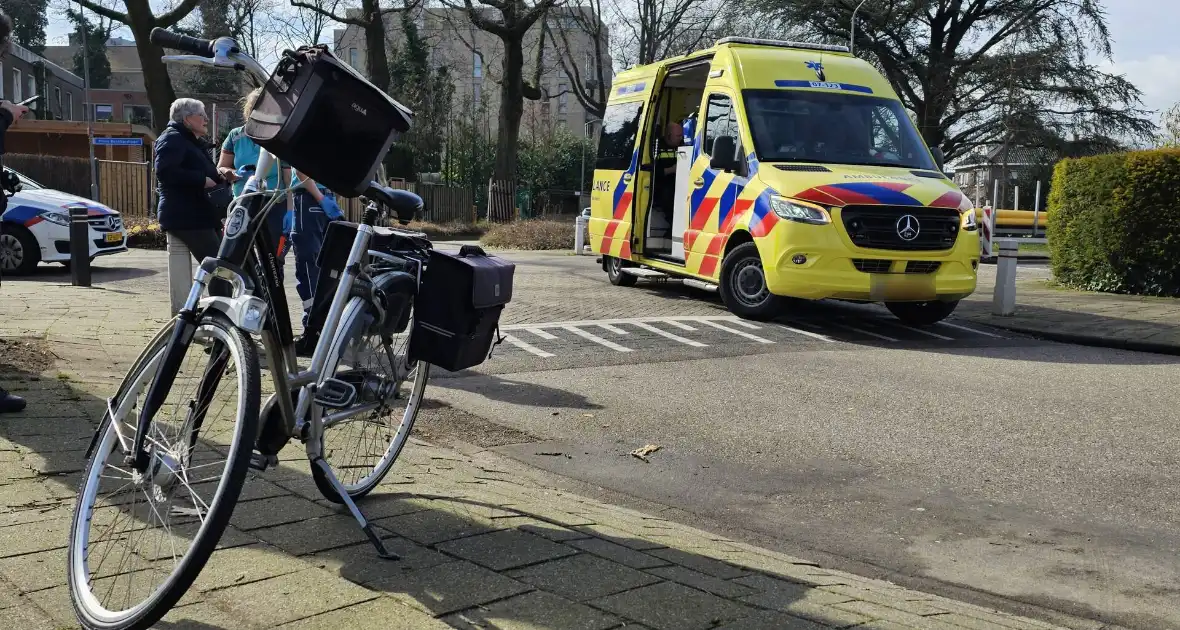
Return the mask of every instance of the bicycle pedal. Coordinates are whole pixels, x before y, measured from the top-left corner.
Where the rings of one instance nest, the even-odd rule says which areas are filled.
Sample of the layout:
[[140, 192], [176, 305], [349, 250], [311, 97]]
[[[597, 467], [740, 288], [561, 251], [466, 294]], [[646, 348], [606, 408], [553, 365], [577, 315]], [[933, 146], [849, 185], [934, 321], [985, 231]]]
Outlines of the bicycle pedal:
[[257, 452], [252, 452], [249, 464], [249, 468], [262, 472], [266, 471], [270, 467], [274, 467], [278, 465], [279, 461], [276, 455], [267, 455]]
[[334, 378], [328, 378], [318, 386], [314, 400], [319, 405], [330, 408], [346, 408], [354, 405], [358, 395], [355, 386], [345, 381]]

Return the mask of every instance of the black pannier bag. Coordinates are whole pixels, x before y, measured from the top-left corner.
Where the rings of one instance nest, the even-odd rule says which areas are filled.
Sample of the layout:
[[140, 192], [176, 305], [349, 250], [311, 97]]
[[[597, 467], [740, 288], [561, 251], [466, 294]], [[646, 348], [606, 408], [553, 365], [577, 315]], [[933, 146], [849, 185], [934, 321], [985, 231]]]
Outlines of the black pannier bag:
[[409, 354], [411, 359], [422, 360], [453, 372], [478, 365], [487, 359], [496, 336], [501, 311], [511, 299], [514, 264], [495, 256], [488, 256], [477, 246], [464, 246], [458, 254], [432, 249], [415, 307]]
[[[328, 226], [317, 261], [321, 271], [316, 281], [313, 302], [305, 328], [305, 332], [318, 335], [323, 327], [357, 231], [357, 224], [344, 221], [332, 221]], [[405, 242], [410, 239], [386, 228], [376, 227], [369, 245], [370, 250], [392, 253], [409, 251], [417, 247], [430, 247], [429, 241], [424, 239], [413, 239], [413, 243]], [[408, 325], [409, 310], [405, 310], [389, 332], [402, 333]], [[418, 270], [409, 267], [403, 270], [417, 277]], [[396, 305], [386, 304], [387, 310]]]
[[286, 51], [259, 97], [245, 126], [245, 134], [259, 145], [319, 183], [344, 197], [358, 197], [365, 191], [397, 134], [410, 129], [412, 111], [391, 98], [333, 55], [324, 44]]

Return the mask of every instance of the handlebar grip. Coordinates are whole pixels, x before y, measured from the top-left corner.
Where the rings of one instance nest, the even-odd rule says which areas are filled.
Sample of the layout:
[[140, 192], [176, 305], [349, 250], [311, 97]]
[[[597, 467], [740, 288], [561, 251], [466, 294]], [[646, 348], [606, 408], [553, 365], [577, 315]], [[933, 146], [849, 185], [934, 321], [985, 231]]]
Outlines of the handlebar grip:
[[151, 32], [149, 38], [150, 42], [156, 45], [210, 58], [214, 57], [213, 41], [193, 37], [172, 32], [156, 26]]

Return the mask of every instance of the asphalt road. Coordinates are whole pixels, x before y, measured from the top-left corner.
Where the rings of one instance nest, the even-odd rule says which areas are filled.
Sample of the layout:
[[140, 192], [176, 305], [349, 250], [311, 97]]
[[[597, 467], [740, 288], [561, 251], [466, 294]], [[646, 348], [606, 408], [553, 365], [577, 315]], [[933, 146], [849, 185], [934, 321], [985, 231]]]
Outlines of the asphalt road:
[[[478, 372], [438, 375], [429, 394], [479, 418], [494, 438], [486, 445], [541, 469], [693, 515], [706, 525], [920, 586], [1008, 600], [1138, 629], [1180, 628], [1180, 432], [1175, 394], [1180, 377], [1175, 358], [1041, 342], [955, 320], [923, 331], [900, 327], [879, 307], [835, 304], [801, 305], [780, 323], [748, 325], [728, 318], [713, 299], [676, 287], [614, 288], [588, 258], [509, 255], [518, 262], [518, 278], [563, 270], [564, 303], [518, 284], [522, 314], [506, 318], [508, 340]], [[627, 454], [646, 443], [661, 446], [646, 463]], [[455, 438], [479, 442], [468, 425]], [[596, 300], [601, 301], [602, 317], [591, 317]]]

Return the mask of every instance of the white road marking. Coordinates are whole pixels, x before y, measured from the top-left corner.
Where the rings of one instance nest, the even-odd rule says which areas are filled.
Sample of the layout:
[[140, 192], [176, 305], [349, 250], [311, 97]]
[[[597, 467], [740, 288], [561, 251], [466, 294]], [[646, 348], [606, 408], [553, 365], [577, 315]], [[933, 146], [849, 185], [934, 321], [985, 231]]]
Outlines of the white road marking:
[[895, 325], [908, 330], [942, 340], [949, 341], [953, 341], [953, 338], [917, 328], [898, 323]]
[[630, 334], [625, 330], [620, 328], [614, 325], [605, 323], [603, 324], [599, 324], [600, 327], [610, 332], [621, 335], [625, 335]]
[[747, 321], [741, 319], [737, 317], [732, 317], [725, 320], [725, 321], [750, 329], [755, 330], [759, 330], [760, 326], [751, 323]]
[[513, 324], [501, 326], [501, 331], [526, 330], [549, 328], [563, 328], [567, 326], [590, 327], [596, 327], [602, 324], [611, 324], [615, 325], [630, 324], [636, 321], [642, 321], [648, 323], [667, 323], [683, 321], [688, 321], [696, 324], [707, 321], [731, 322], [736, 318], [732, 315], [700, 316], [661, 316], [626, 318], [613, 318], [594, 320], [563, 321]]
[[610, 341], [571, 325], [566, 325], [561, 327], [583, 338], [619, 352], [632, 352], [633, 350]]
[[776, 323], [777, 325], [785, 329], [800, 335], [806, 336], [827, 342], [834, 342], [833, 339], [825, 335], [804, 330], [791, 326], [777, 322]]
[[895, 338], [869, 331], [849, 325], [836, 322], [831, 322], [836, 326], [850, 330], [865, 335], [891, 342], [898, 342], [899, 340]]
[[700, 323], [746, 338], [759, 343], [770, 344], [775, 342], [743, 331], [733, 329], [711, 320], [703, 319]]
[[505, 335], [504, 340], [514, 346], [541, 358], [547, 358], [555, 356], [554, 354], [544, 351], [521, 340], [512, 335]]
[[965, 326], [944, 321], [939, 324], [945, 326], [976, 334], [978, 334], [994, 338], [1004, 339], [1004, 336]]
[[671, 319], [662, 322], [686, 331], [696, 331], [696, 328], [679, 321]]
[[696, 341], [665, 331], [643, 322], [635, 322], [631, 324], [637, 327], [654, 333], [677, 342], [694, 347], [707, 347], [707, 344]]
[[[542, 339], [548, 340], [552, 340], [557, 339], [557, 337], [539, 328], [528, 327], [526, 328], [522, 328]], [[503, 327], [503, 331], [508, 329], [511, 327]]]

